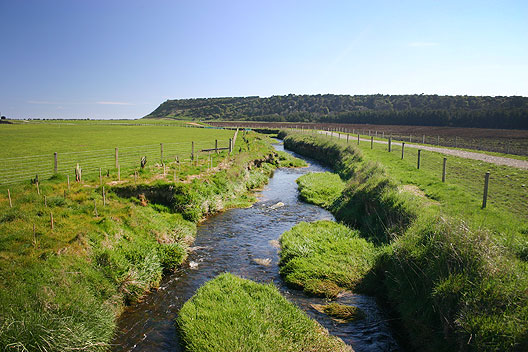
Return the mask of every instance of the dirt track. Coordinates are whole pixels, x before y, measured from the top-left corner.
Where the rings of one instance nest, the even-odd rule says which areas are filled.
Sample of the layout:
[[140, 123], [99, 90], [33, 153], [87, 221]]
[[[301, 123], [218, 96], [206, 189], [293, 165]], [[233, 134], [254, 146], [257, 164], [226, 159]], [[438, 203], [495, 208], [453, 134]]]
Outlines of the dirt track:
[[[486, 154], [438, 147], [420, 145], [409, 143], [405, 143], [405, 147], [414, 148], [441, 153], [443, 154], [456, 156], [464, 158], [478, 160], [499, 165], [503, 165], [523, 169], [528, 169], [528, 161], [496, 156], [488, 155]], [[320, 131], [323, 134], [332, 135], [337, 138], [338, 134], [334, 132]], [[388, 144], [387, 141], [374, 140], [374, 143], [383, 144]], [[401, 142], [392, 142], [391, 145], [401, 146]], [[365, 141], [370, 142], [370, 139], [360, 138], [360, 141]], [[346, 139], [346, 135], [342, 134], [340, 139]], [[357, 140], [354, 136], [355, 140]]]

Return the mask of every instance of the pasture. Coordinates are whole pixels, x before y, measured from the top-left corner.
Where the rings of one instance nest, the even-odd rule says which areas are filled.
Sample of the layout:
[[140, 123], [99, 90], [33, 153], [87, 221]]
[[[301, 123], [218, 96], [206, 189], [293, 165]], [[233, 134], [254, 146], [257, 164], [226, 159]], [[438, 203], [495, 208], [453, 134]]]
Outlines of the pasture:
[[103, 172], [115, 169], [119, 166], [125, 168], [139, 165], [141, 157], [146, 156], [149, 162], [156, 162], [169, 161], [190, 159], [193, 151], [192, 145], [194, 141], [194, 152], [215, 147], [215, 141], [218, 140], [218, 148], [226, 148], [229, 144], [229, 138], [233, 137], [233, 131], [219, 129], [199, 128], [181, 123], [170, 125], [151, 123], [144, 125], [136, 123], [97, 121], [31, 121], [0, 125], [0, 185], [15, 183], [32, 178], [37, 174], [41, 177], [49, 177], [55, 173], [55, 153], [57, 153], [57, 173], [72, 175], [77, 164], [87, 173], [97, 173], [101, 167]]

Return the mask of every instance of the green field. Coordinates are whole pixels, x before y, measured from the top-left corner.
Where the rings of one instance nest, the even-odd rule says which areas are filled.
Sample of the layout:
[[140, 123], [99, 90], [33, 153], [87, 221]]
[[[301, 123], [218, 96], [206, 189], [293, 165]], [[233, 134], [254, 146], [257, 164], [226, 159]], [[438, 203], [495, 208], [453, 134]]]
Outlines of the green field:
[[203, 149], [214, 148], [216, 139], [220, 148], [229, 146], [229, 138], [233, 137], [234, 131], [217, 129], [184, 127], [180, 123], [173, 126], [162, 126], [154, 123], [146, 126], [137, 124], [128, 126], [122, 121], [111, 124], [105, 121], [75, 121], [49, 122], [41, 122], [21, 123], [0, 125], [0, 147], [2, 151], [0, 159], [0, 185], [10, 184], [34, 178], [37, 173], [42, 177], [50, 177], [54, 172], [54, 153], [58, 152], [58, 173], [72, 175], [78, 163], [85, 173], [98, 173], [100, 167], [103, 172], [116, 169], [115, 148], [118, 148], [118, 159], [120, 167], [125, 168], [137, 166], [142, 156], [146, 156], [148, 161], [161, 163], [161, 143], [163, 143], [163, 161], [190, 160], [193, 141], [195, 153]]

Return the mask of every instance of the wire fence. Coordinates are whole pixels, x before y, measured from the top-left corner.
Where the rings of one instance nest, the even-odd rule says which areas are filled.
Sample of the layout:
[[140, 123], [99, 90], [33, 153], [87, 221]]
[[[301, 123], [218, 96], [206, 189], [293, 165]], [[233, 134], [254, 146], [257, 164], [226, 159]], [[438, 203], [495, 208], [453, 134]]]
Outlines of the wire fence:
[[230, 140], [203, 140], [191, 142], [166, 143], [143, 145], [76, 152], [60, 152], [49, 155], [38, 155], [0, 159], [0, 185], [6, 185], [34, 179], [38, 175], [39, 179], [49, 178], [56, 173], [74, 175], [74, 171], [77, 165], [81, 167], [84, 174], [98, 173], [100, 169], [104, 171], [139, 166], [142, 157], [146, 157], [148, 163], [165, 163], [178, 160], [179, 161], [191, 160], [203, 153], [210, 153], [216, 150], [231, 150]]
[[317, 130], [355, 134], [359, 134], [365, 136], [372, 136], [376, 138], [387, 138], [392, 137], [392, 140], [437, 146], [450, 147], [509, 154], [515, 155], [528, 156], [528, 138], [524, 137], [516, 137], [508, 136], [501, 132], [498, 136], [479, 137], [463, 136], [453, 135], [453, 133], [460, 133], [454, 131], [447, 135], [431, 135], [414, 133], [404, 133], [391, 130], [386, 127], [380, 127], [380, 129], [356, 128], [345, 126], [341, 126], [337, 127], [326, 124], [310, 123], [301, 123], [297, 124], [289, 123], [239, 122], [235, 125], [228, 122], [215, 122], [214, 125], [224, 127], [245, 127], [257, 129], [294, 129], [302, 131], [307, 130]]

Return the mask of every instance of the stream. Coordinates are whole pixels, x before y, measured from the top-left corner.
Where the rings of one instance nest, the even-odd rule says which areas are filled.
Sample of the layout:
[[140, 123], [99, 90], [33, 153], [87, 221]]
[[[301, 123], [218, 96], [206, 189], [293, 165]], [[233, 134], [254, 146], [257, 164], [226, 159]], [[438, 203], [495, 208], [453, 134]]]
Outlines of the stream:
[[[295, 169], [278, 168], [266, 187], [258, 193], [259, 199], [251, 208], [229, 210], [211, 217], [199, 225], [193, 249], [184, 265], [174, 273], [164, 278], [159, 289], [148, 294], [142, 302], [127, 308], [119, 318], [117, 331], [113, 346], [113, 351], [182, 351], [174, 320], [183, 304], [190, 298], [201, 285], [221, 273], [228, 272], [259, 282], [273, 282], [283, 295], [336, 336], [340, 338], [357, 352], [391, 351], [401, 351], [390, 330], [387, 318], [379, 309], [374, 298], [356, 294], [347, 294], [337, 299], [339, 303], [356, 305], [366, 313], [366, 319], [344, 324], [338, 323], [312, 308], [310, 304], [325, 304], [324, 299], [305, 296], [302, 291], [292, 290], [286, 286], [279, 275], [278, 260], [278, 240], [281, 234], [302, 221], [335, 220], [331, 213], [319, 207], [299, 201], [296, 180], [300, 176], [309, 172], [331, 171], [317, 162], [291, 152], [290, 153], [309, 162], [310, 167]], [[284, 150], [282, 144], [275, 144], [276, 150]], [[276, 206], [281, 201], [285, 206]]]

